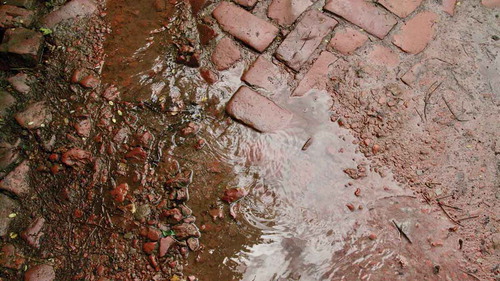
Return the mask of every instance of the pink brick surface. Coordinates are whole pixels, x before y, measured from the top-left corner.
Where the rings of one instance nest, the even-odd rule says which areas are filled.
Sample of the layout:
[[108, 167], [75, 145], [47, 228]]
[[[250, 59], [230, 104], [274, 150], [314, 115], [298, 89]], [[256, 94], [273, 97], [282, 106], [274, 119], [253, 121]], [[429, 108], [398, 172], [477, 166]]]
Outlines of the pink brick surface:
[[328, 83], [330, 70], [338, 59], [335, 55], [327, 51], [323, 51], [314, 63], [311, 68], [300, 82], [298, 86], [293, 93], [292, 96], [301, 96], [305, 95], [308, 91], [313, 89], [320, 90], [326, 90], [327, 84]]
[[274, 64], [270, 61], [261, 56], [256, 59], [256, 60], [243, 75], [241, 79], [250, 85], [259, 87], [265, 89], [269, 91], [273, 91], [277, 90], [283, 86], [287, 81], [285, 74], [281, 71], [279, 67]]
[[370, 33], [382, 39], [385, 37], [397, 22], [396, 18], [391, 14], [385, 11], [381, 8], [376, 7], [374, 4], [364, 0], [329, 0], [324, 8], [327, 10], [340, 16]]
[[264, 51], [269, 46], [276, 36], [279, 30], [269, 22], [257, 17], [245, 10], [229, 2], [222, 1], [213, 12], [213, 16], [218, 22], [223, 30], [229, 33], [251, 47], [260, 52]]
[[290, 122], [293, 116], [290, 112], [282, 108], [270, 100], [247, 87], [242, 86], [233, 96], [226, 106], [226, 110], [230, 116], [255, 129], [261, 132], [271, 132], [285, 128]]
[[354, 53], [354, 51], [363, 45], [368, 40], [368, 36], [361, 32], [355, 29], [347, 27], [346, 29], [336, 32], [334, 36], [331, 40], [329, 44], [332, 47], [336, 50], [345, 55], [348, 55]]
[[227, 37], [225, 37], [219, 41], [213, 53], [211, 58], [217, 70], [225, 70], [229, 68], [237, 61], [241, 58], [241, 54], [239, 49], [237, 45], [233, 41]]
[[320, 44], [324, 37], [331, 32], [337, 23], [337, 21], [327, 16], [316, 10], [311, 10], [300, 20], [293, 31], [289, 33], [289, 34], [276, 51], [276, 57], [281, 60], [292, 69], [298, 71], [304, 63], [306, 63], [312, 54]]
[[378, 3], [382, 5], [389, 10], [398, 16], [402, 18], [406, 17], [409, 15], [421, 4], [422, 0], [378, 0]]
[[450, 15], [453, 16], [455, 12], [455, 8], [457, 0], [443, 0], [442, 3], [443, 10]]
[[295, 22], [295, 21], [307, 8], [313, 4], [313, 2], [309, 0], [273, 0], [270, 5], [268, 11], [268, 17], [275, 20], [279, 25], [286, 26], [290, 25]]
[[437, 19], [437, 15], [433, 12], [425, 11], [418, 14], [406, 22], [401, 28], [394, 36], [393, 43], [404, 51], [413, 54], [417, 54], [424, 50], [427, 45], [431, 40], [434, 34], [435, 30], [434, 25]]

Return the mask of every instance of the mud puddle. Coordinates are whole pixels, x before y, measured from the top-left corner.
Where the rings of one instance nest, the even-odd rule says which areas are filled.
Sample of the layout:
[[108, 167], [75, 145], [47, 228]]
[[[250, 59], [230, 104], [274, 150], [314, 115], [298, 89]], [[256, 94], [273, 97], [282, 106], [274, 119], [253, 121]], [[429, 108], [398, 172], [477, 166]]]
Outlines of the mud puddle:
[[[423, 204], [387, 176], [383, 178], [377, 173], [369, 170], [369, 162], [359, 154], [353, 138], [348, 132], [329, 120], [328, 110], [331, 104], [328, 95], [321, 93], [311, 93], [304, 98], [282, 98], [281, 104], [295, 114], [295, 120], [289, 129], [273, 134], [259, 134], [240, 124], [234, 124], [227, 128], [223, 136], [207, 129], [208, 153], [231, 165], [233, 174], [238, 176], [230, 183], [236, 186], [243, 187], [250, 192], [248, 196], [229, 207], [237, 210], [236, 222], [247, 226], [239, 231], [249, 231], [246, 240], [235, 240], [225, 236], [223, 245], [241, 243], [241, 250], [231, 255], [226, 255], [216, 270], [194, 265], [195, 271], [202, 279], [211, 280], [216, 277], [225, 280], [406, 280], [448, 280], [467, 279], [466, 275], [458, 270], [458, 257], [459, 239], [453, 236], [454, 224], [429, 206]], [[221, 259], [220, 245], [203, 253], [207, 259]], [[229, 270], [235, 274], [229, 279], [220, 273]], [[256, 234], [260, 234], [257, 240], [251, 240]], [[213, 124], [206, 124], [206, 128], [213, 128]], [[278, 95], [277, 100], [288, 95]]]

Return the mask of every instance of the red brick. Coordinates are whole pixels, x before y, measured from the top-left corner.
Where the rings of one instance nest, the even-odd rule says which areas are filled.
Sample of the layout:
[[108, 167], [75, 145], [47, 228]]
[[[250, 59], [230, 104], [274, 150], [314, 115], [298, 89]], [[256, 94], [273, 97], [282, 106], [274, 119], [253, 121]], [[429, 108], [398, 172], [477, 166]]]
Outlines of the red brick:
[[95, 3], [91, 0], [73, 0], [68, 2], [63, 6], [59, 9], [52, 12], [47, 15], [42, 19], [42, 23], [43, 27], [53, 28], [54, 27], [61, 22], [69, 19], [73, 19], [79, 17], [83, 17], [97, 12], [97, 7]]
[[482, 0], [482, 5], [486, 6], [484, 7], [493, 8], [500, 8], [500, 0]]
[[422, 0], [378, 0], [378, 3], [382, 5], [390, 11], [402, 18], [406, 17], [409, 15], [421, 4]]
[[198, 24], [197, 28], [198, 28], [200, 43], [203, 45], [208, 45], [215, 37], [216, 39], [217, 34], [210, 26], [203, 24]]
[[293, 31], [289, 33], [277, 50], [276, 57], [282, 61], [291, 68], [297, 71], [300, 70], [301, 66], [308, 61], [309, 58], [320, 44], [324, 37], [333, 30], [333, 29], [338, 22], [316, 10], [311, 10], [304, 16]]
[[6, 195], [0, 193], [0, 237], [5, 235], [8, 233], [9, 227], [14, 218], [10, 218], [9, 215], [10, 214], [16, 211], [17, 208], [19, 207], [17, 201], [15, 201]]
[[34, 67], [40, 61], [43, 48], [44, 39], [42, 33], [23, 28], [13, 28], [7, 30], [4, 35], [4, 37], [0, 46], [0, 54], [10, 67]]
[[442, 5], [443, 11], [444, 11], [450, 15], [453, 16], [455, 11], [455, 8], [457, 0], [444, 0], [442, 1]]
[[252, 8], [257, 2], [257, 0], [235, 0], [236, 3], [243, 6], [250, 8]]
[[35, 0], [3, 0], [2, 3], [6, 5], [11, 5], [21, 7], [28, 9], [34, 8], [33, 7], [35, 3]]
[[368, 53], [368, 62], [371, 63], [375, 65], [391, 67], [396, 67], [399, 63], [399, 58], [398, 54], [391, 49], [387, 47], [380, 45], [375, 45], [372, 50]]
[[213, 12], [213, 15], [220, 25], [222, 29], [256, 50], [260, 52], [264, 51], [272, 42], [278, 33], [279, 30], [275, 26], [268, 22], [253, 15], [247, 11], [229, 2], [222, 1]]
[[0, 182], [0, 189], [5, 190], [14, 194], [18, 196], [24, 196], [28, 194], [30, 190], [29, 183], [28, 175], [29, 171], [29, 165], [27, 160], [20, 164], [12, 171], [2, 180]]
[[399, 47], [406, 52], [413, 54], [417, 54], [424, 50], [427, 45], [431, 40], [435, 33], [434, 26], [437, 19], [437, 15], [434, 12], [426, 11], [418, 14], [411, 19], [406, 22], [401, 28], [394, 36], [393, 41], [394, 44]]
[[33, 12], [25, 9], [14, 6], [8, 5], [0, 6], [0, 28], [9, 28], [22, 26], [27, 27], [31, 26], [33, 22], [34, 16]]
[[355, 29], [347, 27], [347, 28], [341, 31], [337, 31], [334, 36], [330, 41], [329, 45], [344, 55], [348, 55], [354, 53], [354, 51], [363, 45], [368, 40], [368, 36], [361, 32]]
[[268, 9], [268, 17], [275, 20], [279, 25], [286, 26], [290, 25], [295, 22], [295, 21], [307, 8], [313, 4], [313, 2], [309, 0], [273, 0]]
[[327, 10], [340, 16], [354, 24], [362, 28], [369, 33], [374, 35], [382, 39], [385, 37], [397, 22], [395, 17], [382, 9], [378, 8], [372, 3], [365, 0], [331, 0], [323, 7]]
[[270, 100], [245, 86], [242, 86], [233, 96], [226, 106], [226, 110], [230, 116], [236, 119], [260, 132], [271, 132], [285, 128], [290, 122], [292, 118], [292, 114], [288, 111], [282, 108]]
[[331, 67], [333, 67], [338, 59], [335, 55], [327, 51], [323, 51], [303, 78], [300, 82], [298, 86], [293, 93], [292, 96], [301, 96], [305, 95], [308, 91], [312, 89], [321, 90], [326, 90], [327, 84], [329, 79], [329, 75]]
[[286, 74], [277, 66], [268, 60], [261, 56], [249, 67], [249, 68], [243, 75], [241, 79], [250, 85], [259, 87], [265, 89], [269, 91], [275, 91], [281, 88], [285, 84], [287, 83], [287, 77], [285, 77]]
[[223, 37], [218, 43], [213, 53], [211, 58], [217, 70], [222, 71], [220, 70], [225, 70], [229, 68], [242, 57], [239, 49], [237, 45], [228, 37]]

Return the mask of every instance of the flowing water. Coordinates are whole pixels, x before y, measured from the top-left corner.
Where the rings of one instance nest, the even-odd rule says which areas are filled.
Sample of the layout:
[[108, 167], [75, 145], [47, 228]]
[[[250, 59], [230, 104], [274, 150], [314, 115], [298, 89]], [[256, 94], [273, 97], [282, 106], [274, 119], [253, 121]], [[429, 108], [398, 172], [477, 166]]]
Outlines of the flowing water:
[[[109, 17], [113, 31], [107, 41], [108, 61], [103, 75], [107, 84], [115, 84], [129, 99], [160, 103], [164, 100], [184, 101], [184, 112], [188, 113], [185, 122], [194, 120], [201, 124], [199, 135], [207, 143], [203, 149], [195, 150], [188, 140], [174, 134], [163, 138], [167, 145], [163, 153], [169, 161], [180, 162], [195, 172], [189, 205], [193, 210], [202, 233], [202, 251], [191, 256], [185, 270], [205, 280], [466, 280], [457, 269], [458, 239], [448, 237], [452, 235], [448, 229], [454, 226], [440, 211], [421, 202], [395, 182], [390, 175], [383, 177], [370, 169], [370, 163], [357, 149], [354, 138], [349, 132], [330, 120], [329, 109], [332, 101], [325, 92], [310, 91], [305, 97], [291, 98], [286, 89], [271, 94], [271, 98], [278, 104], [294, 113], [293, 123], [285, 130], [269, 134], [262, 134], [229, 119], [224, 113], [224, 105], [240, 84], [241, 67], [237, 67], [223, 74], [220, 81], [213, 86], [206, 85], [194, 69], [174, 64], [170, 45], [173, 31], [166, 28], [174, 9], [161, 13], [156, 11], [153, 3], [146, 4], [133, 1], [110, 0], [108, 4]], [[229, 206], [219, 200], [226, 187], [243, 187], [249, 192], [248, 196]], [[346, 168], [363, 175], [358, 179], [353, 179], [346, 172]], [[153, 124], [156, 120], [141, 120]]]

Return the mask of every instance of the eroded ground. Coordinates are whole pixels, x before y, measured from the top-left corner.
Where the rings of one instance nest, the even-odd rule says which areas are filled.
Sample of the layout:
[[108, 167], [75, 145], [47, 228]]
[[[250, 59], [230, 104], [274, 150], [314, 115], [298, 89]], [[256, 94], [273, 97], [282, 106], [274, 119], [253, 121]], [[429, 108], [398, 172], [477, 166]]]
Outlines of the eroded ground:
[[0, 10], [0, 112], [1, 116], [0, 149], [0, 280], [487, 280], [500, 278], [498, 221], [500, 133], [499, 124], [499, 69], [500, 3], [496, 0], [470, 1], [439, 0], [393, 1], [330, 0], [326, 1], [293, 0], [181, 1], [84, 0], [58, 1], [3, 0]]

